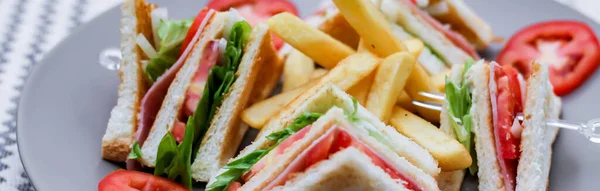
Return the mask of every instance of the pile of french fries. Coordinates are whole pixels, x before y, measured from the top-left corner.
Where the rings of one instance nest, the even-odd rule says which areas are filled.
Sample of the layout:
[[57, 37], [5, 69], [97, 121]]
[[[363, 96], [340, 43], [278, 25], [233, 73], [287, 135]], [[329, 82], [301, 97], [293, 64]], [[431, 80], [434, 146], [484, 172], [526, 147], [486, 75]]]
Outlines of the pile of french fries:
[[[310, 26], [294, 15], [287, 13], [279, 13], [268, 20], [270, 30], [294, 48], [287, 56], [284, 64], [282, 92], [247, 108], [241, 115], [242, 120], [252, 127], [259, 129], [273, 116], [303, 92], [311, 87], [324, 81], [329, 81], [356, 98], [358, 102], [387, 124], [394, 126], [397, 130], [431, 152], [443, 171], [450, 171], [467, 168], [471, 163], [469, 152], [457, 141], [431, 123], [439, 123], [440, 112], [414, 106], [412, 100], [434, 101], [421, 96], [417, 92], [443, 92], [445, 73], [431, 77], [416, 60], [425, 46], [419, 39], [400, 41], [393, 34], [386, 19], [373, 4], [366, 0], [333, 0], [346, 22], [342, 29], [358, 35], [354, 40], [339, 40], [313, 26]], [[356, 50], [342, 41], [359, 41]]]

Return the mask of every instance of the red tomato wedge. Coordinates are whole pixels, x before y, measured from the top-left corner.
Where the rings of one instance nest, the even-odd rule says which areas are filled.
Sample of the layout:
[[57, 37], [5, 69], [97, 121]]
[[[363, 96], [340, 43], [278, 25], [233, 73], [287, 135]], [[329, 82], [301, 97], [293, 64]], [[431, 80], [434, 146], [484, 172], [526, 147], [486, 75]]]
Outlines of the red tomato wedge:
[[183, 53], [189, 44], [193, 39], [196, 33], [202, 22], [208, 13], [209, 11], [209, 9], [205, 7], [198, 13], [188, 31], [181, 47], [180, 54], [184, 54]]
[[99, 182], [98, 187], [98, 191], [188, 191], [189, 189], [184, 186], [165, 178], [141, 172], [135, 171], [121, 170], [117, 170], [112, 172], [106, 176]]
[[527, 78], [531, 70], [531, 61], [536, 60], [549, 64], [550, 80], [554, 87], [554, 92], [560, 96], [567, 95], [584, 83], [587, 78], [589, 78], [600, 64], [600, 47], [599, 42], [592, 29], [585, 23], [574, 21], [549, 21], [535, 24], [527, 27], [516, 33], [508, 42], [497, 58], [498, 62], [502, 65], [513, 65]]
[[503, 179], [505, 184], [506, 190], [514, 190], [514, 186], [516, 181], [517, 166], [520, 155], [520, 138], [521, 126], [519, 121], [515, 120], [517, 113], [521, 113], [523, 109], [521, 90], [517, 72], [512, 66], [507, 66], [499, 67], [496, 65], [491, 65], [491, 69], [493, 73], [493, 79], [496, 85], [496, 94], [491, 96], [495, 96], [496, 104], [493, 104], [493, 114], [494, 122], [493, 127], [496, 147], [497, 159], [500, 165]]
[[[257, 23], [264, 22], [272, 16], [279, 13], [284, 12], [288, 12], [298, 16], [298, 11], [296, 7], [293, 3], [288, 0], [211, 0], [207, 5], [207, 7], [220, 11], [226, 11], [230, 8], [234, 8], [245, 18], [247, 22], [253, 26]], [[272, 35], [274, 47], [278, 49], [282, 47], [284, 43], [284, 41], [276, 36]]]
[[517, 159], [519, 156], [519, 150], [520, 140], [512, 134], [510, 130], [512, 126], [517, 113], [522, 111], [520, 102], [521, 98], [521, 94], [515, 94], [521, 90], [516, 75], [512, 76], [507, 75], [503, 68], [495, 67], [495, 75], [497, 86], [497, 122], [495, 129], [502, 152], [502, 157], [508, 159]]

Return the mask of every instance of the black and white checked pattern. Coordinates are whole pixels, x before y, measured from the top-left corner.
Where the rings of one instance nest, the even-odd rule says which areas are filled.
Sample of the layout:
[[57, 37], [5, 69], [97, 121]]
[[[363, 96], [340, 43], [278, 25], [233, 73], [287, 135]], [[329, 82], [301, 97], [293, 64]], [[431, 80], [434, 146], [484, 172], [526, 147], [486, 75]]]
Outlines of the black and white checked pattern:
[[[35, 190], [23, 169], [18, 153], [16, 139], [16, 113], [19, 96], [29, 72], [41, 59], [43, 55], [65, 37], [72, 29], [89, 20], [104, 11], [118, 4], [122, 0], [0, 0], [0, 191], [11, 191], [15, 190], [24, 191]], [[598, 21], [600, 20], [600, 13], [598, 9], [600, 1], [596, 0], [556, 0], [569, 5]]]
[[15, 120], [19, 96], [29, 72], [41, 59], [43, 55], [61, 40], [74, 28], [104, 11], [118, 4], [121, 0], [0, 0], [0, 134], [0, 191], [10, 191], [17, 190], [22, 191], [35, 190], [23, 169], [18, 153], [16, 142], [16, 124]]

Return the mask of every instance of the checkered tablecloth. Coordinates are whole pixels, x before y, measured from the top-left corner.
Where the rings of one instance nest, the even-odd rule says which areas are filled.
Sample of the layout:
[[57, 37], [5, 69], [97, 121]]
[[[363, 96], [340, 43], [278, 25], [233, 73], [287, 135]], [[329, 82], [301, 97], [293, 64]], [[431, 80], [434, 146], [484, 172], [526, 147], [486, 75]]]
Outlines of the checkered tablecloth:
[[[27, 190], [35, 190], [24, 171], [18, 154], [16, 138], [16, 124], [15, 124], [17, 104], [21, 90], [31, 68], [37, 64], [48, 50], [52, 48], [75, 28], [110, 8], [118, 5], [121, 0], [0, 0], [0, 191]], [[600, 22], [600, 0], [556, 0], [582, 12]], [[528, 0], [532, 1], [545, 1], [543, 0]]]

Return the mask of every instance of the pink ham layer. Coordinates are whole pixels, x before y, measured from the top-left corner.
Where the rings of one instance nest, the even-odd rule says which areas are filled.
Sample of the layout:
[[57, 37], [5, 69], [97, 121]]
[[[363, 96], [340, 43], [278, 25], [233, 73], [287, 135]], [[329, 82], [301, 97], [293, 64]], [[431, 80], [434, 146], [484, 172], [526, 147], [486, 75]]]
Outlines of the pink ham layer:
[[[152, 85], [145, 95], [140, 105], [140, 112], [138, 115], [138, 125], [135, 139], [141, 147], [145, 141], [155, 120], [157, 114], [168, 91], [169, 87], [176, 75], [183, 65], [191, 50], [195, 46], [188, 46], [183, 53], [178, 59], [175, 64]], [[196, 32], [196, 33], [190, 44], [195, 44], [198, 40], [200, 35], [210, 20], [214, 16], [215, 10], [210, 10]], [[141, 164], [136, 160], [127, 159], [127, 169], [133, 170], [142, 168]]]

